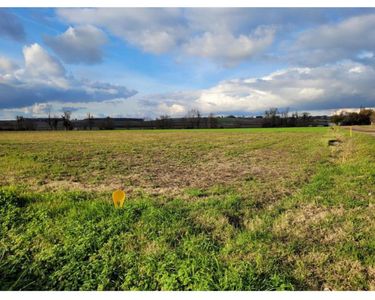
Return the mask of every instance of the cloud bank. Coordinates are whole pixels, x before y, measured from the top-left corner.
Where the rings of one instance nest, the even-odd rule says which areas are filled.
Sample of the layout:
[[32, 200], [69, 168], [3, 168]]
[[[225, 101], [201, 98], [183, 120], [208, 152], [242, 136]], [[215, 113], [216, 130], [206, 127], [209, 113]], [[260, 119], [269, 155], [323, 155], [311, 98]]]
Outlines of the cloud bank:
[[0, 59], [0, 108], [14, 108], [28, 106], [34, 103], [41, 103], [51, 101], [87, 102], [94, 101], [103, 101], [116, 98], [127, 98], [137, 93], [124, 87], [100, 82], [93, 82], [76, 78], [72, 75], [67, 73], [64, 67], [56, 58], [52, 56], [38, 44], [23, 47], [24, 62], [24, 66], [20, 68], [15, 64], [5, 58]]
[[[297, 67], [281, 70], [260, 78], [249, 78], [229, 80], [224, 81], [210, 88], [197, 91], [176, 93], [149, 97], [155, 100], [140, 99], [140, 103], [146, 107], [151, 107], [161, 112], [160, 108], [165, 107], [165, 112], [174, 115], [186, 113], [190, 108], [197, 108], [205, 114], [211, 113], [222, 114], [234, 113], [239, 114], [247, 113], [254, 114], [262, 113], [271, 107], [275, 107], [297, 111], [304, 111], [327, 110], [350, 107], [375, 107], [375, 87], [373, 83], [375, 76], [375, 69], [371, 66], [351, 61], [345, 61], [334, 65], [314, 67]], [[177, 105], [179, 108], [178, 112], [170, 109]]]
[[[201, 57], [211, 60], [222, 66], [233, 67], [245, 61], [260, 57], [273, 47], [279, 47], [286, 52], [290, 62], [312, 66], [345, 58], [353, 58], [362, 50], [374, 50], [374, 23], [375, 15], [373, 10], [369, 9], [367, 15], [360, 10], [341, 9], [341, 13], [346, 19], [330, 23], [330, 15], [333, 9], [298, 9], [276, 8], [272, 9], [256, 8], [247, 9], [241, 8], [207, 8], [203, 9], [191, 8], [186, 9], [178, 8], [86, 8], [84, 9], [60, 9], [56, 12], [61, 19], [72, 24], [85, 25], [89, 24], [100, 27], [129, 44], [140, 49], [145, 52], [154, 54], [171, 53]], [[295, 41], [287, 41], [291, 32], [297, 32]], [[280, 47], [278, 38], [286, 38]], [[327, 24], [319, 26], [322, 22]]]
[[[143, 8], [132, 9], [91, 8], [87, 9], [58, 9], [58, 14], [62, 19], [75, 24], [90, 24], [104, 28], [127, 43], [148, 53], [159, 54], [170, 52], [178, 52], [183, 54], [208, 58], [224, 66], [234, 66], [246, 59], [250, 59], [266, 49], [272, 44], [275, 32], [274, 27], [265, 25], [259, 26], [254, 25], [249, 28], [244, 28], [245, 15], [239, 10], [207, 9], [210, 13], [203, 15], [199, 14], [199, 10], [187, 10], [175, 8]], [[218, 15], [212, 23], [207, 22], [206, 18], [212, 17]], [[235, 13], [239, 14], [240, 18], [232, 18]]]
[[[97, 116], [125, 116], [150, 117], [154, 118], [166, 114], [174, 117], [183, 116], [192, 108], [197, 108], [205, 115], [212, 113], [220, 115], [233, 114], [241, 115], [246, 114], [254, 115], [259, 114], [272, 107], [277, 107], [282, 110], [287, 108], [291, 111], [327, 111], [350, 107], [375, 107], [375, 87], [373, 83], [375, 76], [375, 68], [360, 63], [351, 61], [345, 61], [335, 65], [315, 67], [299, 67], [284, 69], [259, 78], [247, 78], [227, 80], [207, 89], [150, 95], [138, 95], [125, 100], [119, 99], [103, 102], [79, 103], [54, 103], [54, 110], [61, 110], [63, 106], [76, 107], [75, 116], [85, 117], [87, 110]], [[27, 108], [28, 112], [36, 110], [36, 106]]]

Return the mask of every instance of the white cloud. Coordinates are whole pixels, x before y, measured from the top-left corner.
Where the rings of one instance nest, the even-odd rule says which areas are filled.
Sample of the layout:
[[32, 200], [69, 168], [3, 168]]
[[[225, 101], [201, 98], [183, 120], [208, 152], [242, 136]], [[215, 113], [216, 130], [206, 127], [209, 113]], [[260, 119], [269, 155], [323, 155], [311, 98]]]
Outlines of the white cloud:
[[19, 79], [28, 77], [28, 81], [32, 81], [36, 83], [40, 83], [49, 85], [65, 89], [68, 88], [69, 83], [65, 75], [65, 70], [61, 63], [55, 58], [49, 55], [40, 45], [35, 43], [30, 46], [24, 46], [23, 51], [25, 62], [25, 68], [19, 71], [17, 75]]
[[260, 79], [243, 79], [226, 81], [210, 89], [203, 92], [195, 102], [207, 112], [212, 111], [216, 112], [225, 111], [244, 111], [251, 112], [262, 111], [270, 107], [279, 107], [283, 108], [290, 107], [291, 109], [302, 110], [330, 109], [340, 107], [373, 106], [375, 102], [375, 88], [372, 82], [372, 78], [375, 78], [375, 72], [374, 68], [357, 63], [348, 61], [340, 64], [311, 68], [292, 68], [270, 74], [266, 80]]
[[49, 113], [49, 112], [52, 108], [52, 105], [48, 103], [35, 103], [35, 104], [25, 110], [26, 113], [30, 113], [33, 115], [44, 115], [44, 116]]
[[250, 58], [263, 51], [272, 44], [274, 37], [275, 30], [272, 28], [258, 27], [255, 31], [248, 35], [244, 35], [242, 34], [236, 37], [229, 32], [217, 33], [206, 32], [202, 35], [193, 38], [183, 45], [184, 49], [188, 54], [210, 58], [219, 62], [223, 62], [223, 66], [233, 66], [246, 59]]
[[160, 115], [164, 115], [162, 114], [177, 116], [185, 113], [186, 111], [185, 107], [182, 105], [174, 103], [174, 104], [169, 105], [166, 103], [163, 102], [159, 104], [157, 108], [157, 111], [160, 112]]
[[253, 112], [262, 111], [266, 108], [273, 107], [275, 103], [283, 107], [287, 105], [287, 102], [281, 97], [271, 91], [259, 89], [255, 86], [250, 85], [241, 80], [231, 80], [223, 82], [212, 88], [202, 91], [200, 97], [195, 101], [195, 105], [201, 109], [205, 113], [213, 112], [215, 113], [248, 112]]
[[1, 65], [0, 70], [0, 107], [5, 108], [14, 108], [27, 106], [36, 103], [45, 103], [51, 101], [64, 101], [77, 102], [102, 101], [117, 98], [128, 98], [137, 92], [126, 89], [126, 87], [99, 82], [94, 82], [78, 79], [72, 75], [68, 75], [62, 64], [55, 58], [50, 55], [38, 43], [23, 47], [24, 61], [24, 67], [15, 67], [5, 59], [0, 60]]
[[175, 51], [181, 53], [208, 58], [216, 61], [225, 66], [232, 66], [257, 54], [267, 49], [273, 42], [275, 30], [273, 26], [245, 26], [249, 10], [220, 9], [188, 10], [171, 8], [155, 9], [150, 8], [124, 9], [113, 9], [101, 8], [99, 9], [60, 9], [56, 12], [63, 19], [75, 24], [90, 24], [104, 28], [128, 43], [150, 53], [157, 54]]
[[107, 41], [106, 37], [103, 31], [91, 25], [83, 25], [85, 26], [70, 27], [61, 35], [54, 37], [46, 37], [45, 41], [48, 46], [52, 48], [55, 53], [66, 63], [79, 63], [92, 64], [101, 62], [103, 54], [101, 48]]
[[[302, 33], [294, 49], [291, 60], [303, 63], [310, 61], [318, 62], [321, 56], [327, 61], [334, 61], [338, 54], [345, 57], [340, 51], [322, 51], [321, 47], [313, 48], [317, 45], [324, 45], [331, 48], [340, 47], [340, 43], [344, 42], [346, 46], [355, 45], [360, 40], [364, 41], [367, 35], [374, 36], [370, 31], [372, 23], [371, 17], [360, 15], [354, 10], [341, 11], [340, 15], [349, 19], [337, 24], [331, 24], [322, 26], [317, 29], [305, 30], [313, 25], [320, 24], [332, 19], [330, 11], [326, 9], [296, 8], [199, 8], [95, 8], [67, 9], [57, 9], [57, 15], [63, 20], [73, 24], [85, 25], [90, 24], [102, 28], [125, 41], [125, 42], [146, 52], [155, 54], [170, 53], [186, 54], [211, 59], [223, 66], [231, 66], [250, 59], [255, 55], [265, 53], [275, 41], [276, 29], [278, 37], [285, 37], [290, 38], [290, 33], [294, 30]], [[311, 56], [307, 61], [305, 55]], [[341, 37], [348, 38], [345, 42]]]
[[144, 100], [148, 98], [144, 96], [138, 102], [145, 110], [158, 108], [158, 114], [162, 114], [161, 107], [168, 114], [169, 108], [176, 104], [181, 108], [181, 112], [174, 115], [180, 115], [192, 108], [197, 108], [205, 114], [211, 113], [224, 114], [262, 113], [271, 107], [277, 107], [283, 109], [287, 108], [300, 111], [332, 110], [342, 107], [358, 107], [362, 106], [373, 107], [375, 103], [375, 88], [373, 84], [373, 78], [375, 78], [375, 71], [373, 67], [350, 61], [346, 61], [339, 64], [310, 68], [291, 68], [277, 71], [261, 78], [245, 78], [224, 81], [210, 88], [197, 91], [155, 95], [148, 97], [154, 101]]
[[115, 35], [126, 41], [130, 44], [140, 48], [144, 51], [156, 54], [165, 52], [173, 48], [183, 36], [186, 29], [179, 23], [181, 15], [181, 9], [167, 8], [160, 9], [152, 8], [126, 8], [122, 9], [116, 8], [87, 8], [85, 9], [59, 9], [57, 12], [59, 16], [68, 21], [77, 24], [90, 24], [105, 28]]
[[[375, 71], [373, 67], [350, 61], [346, 61], [339, 64], [318, 67], [292, 68], [281, 70], [260, 78], [245, 78], [224, 81], [208, 89], [152, 95], [138, 95], [125, 100], [121, 99], [101, 102], [52, 102], [54, 111], [60, 111], [64, 105], [78, 109], [74, 112], [75, 117], [84, 117], [88, 111], [97, 116], [156, 117], [162, 115], [169, 115], [175, 117], [185, 116], [189, 109], [196, 108], [200, 110], [202, 114], [207, 115], [211, 113], [223, 115], [230, 114], [260, 114], [271, 107], [277, 107], [281, 109], [288, 108], [292, 111], [316, 111], [333, 112], [339, 108], [356, 107], [375, 107], [375, 87], [373, 83], [375, 76]], [[29, 112], [36, 108], [27, 108]], [[361, 70], [361, 72], [353, 72], [353, 70]]]
[[306, 65], [318, 65], [338, 61], [344, 59], [356, 59], [362, 53], [362, 58], [374, 58], [370, 53], [375, 47], [375, 14], [362, 15], [354, 16], [337, 23], [322, 25], [316, 28], [305, 31], [301, 33], [290, 50], [289, 56], [291, 61]]

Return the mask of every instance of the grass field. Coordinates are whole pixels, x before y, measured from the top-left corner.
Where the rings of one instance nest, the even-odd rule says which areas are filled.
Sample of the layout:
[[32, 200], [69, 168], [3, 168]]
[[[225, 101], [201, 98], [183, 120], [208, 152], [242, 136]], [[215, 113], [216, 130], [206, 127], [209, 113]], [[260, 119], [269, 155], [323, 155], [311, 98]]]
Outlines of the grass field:
[[[351, 139], [348, 130], [324, 128], [294, 128], [290, 129], [258, 129], [60, 132], [0, 132], [0, 290], [325, 290], [375, 290], [375, 137], [356, 132]], [[114, 209], [111, 197], [112, 190], [123, 188], [128, 195], [123, 209]], [[327, 146], [330, 139], [340, 140], [333, 146]]]

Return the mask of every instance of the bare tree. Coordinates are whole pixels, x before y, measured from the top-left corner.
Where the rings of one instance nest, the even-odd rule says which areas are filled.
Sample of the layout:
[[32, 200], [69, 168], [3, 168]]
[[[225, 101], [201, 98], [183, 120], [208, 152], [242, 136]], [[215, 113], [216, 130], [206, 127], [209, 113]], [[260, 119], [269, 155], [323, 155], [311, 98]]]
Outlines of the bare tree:
[[279, 113], [279, 112], [278, 108], [269, 108], [269, 110], [266, 110], [265, 113], [265, 117], [268, 118], [272, 118], [276, 117]]
[[264, 124], [267, 126], [269, 126], [273, 127], [277, 126], [277, 121], [279, 112], [278, 108], [270, 108], [270, 109], [265, 111], [265, 115], [264, 118], [266, 119]]
[[92, 130], [94, 124], [94, 120], [93, 120], [94, 118], [92, 114], [88, 113], [87, 116], [87, 125], [90, 131], [91, 130]]
[[64, 128], [66, 129], [64, 130], [71, 130], [73, 129], [73, 125], [71, 121], [71, 111], [65, 110], [64, 112], [63, 110], [63, 115], [61, 116]]
[[201, 120], [201, 114], [199, 110], [197, 108], [196, 110], [196, 124], [197, 128], [200, 128]]
[[55, 115], [52, 117], [51, 114], [50, 107], [48, 110], [48, 120], [47, 120], [50, 130], [57, 130], [59, 118]]
[[198, 109], [192, 108], [194, 109], [189, 110], [186, 116], [187, 122], [188, 120], [189, 128], [199, 128], [200, 126], [201, 118], [201, 114]]
[[36, 129], [36, 125], [34, 121], [31, 119], [27, 119], [22, 116], [17, 116], [16, 119], [17, 126], [17, 130], [34, 130]]
[[53, 126], [52, 121], [50, 110], [48, 112], [48, 123], [50, 130], [53, 130]]
[[307, 112], [303, 112], [301, 117], [299, 118], [302, 120], [302, 124], [303, 126], [307, 126], [309, 123], [311, 119], [311, 117], [310, 113]]
[[58, 116], [54, 115], [54, 118], [52, 120], [52, 125], [54, 130], [57, 130], [58, 128], [58, 124], [59, 120]]
[[289, 112], [289, 108], [288, 106], [285, 110], [280, 113], [281, 115], [281, 122], [283, 126], [287, 126], [288, 124]]
[[292, 112], [292, 117], [296, 118], [297, 120], [299, 117], [299, 115], [297, 111], [293, 113]]
[[218, 122], [217, 118], [215, 117], [213, 113], [210, 113], [208, 116], [208, 127], [211, 128], [217, 128]]
[[299, 118], [298, 112], [297, 111], [293, 113], [292, 114], [290, 118], [288, 118], [288, 125], [293, 127], [297, 126]]
[[170, 116], [166, 115], [161, 115], [160, 117], [156, 119], [156, 127], [162, 129], [172, 128], [171, 127], [171, 123]]
[[24, 117], [22, 116], [16, 116], [17, 128], [17, 130], [25, 130], [25, 126]]
[[59, 117], [55, 114], [52, 118], [51, 113], [51, 106], [48, 106], [48, 115], [47, 122], [49, 126], [50, 130], [57, 130], [58, 127]]
[[302, 114], [302, 118], [305, 119], [311, 118], [310, 117], [310, 113], [306, 112], [303, 112]]

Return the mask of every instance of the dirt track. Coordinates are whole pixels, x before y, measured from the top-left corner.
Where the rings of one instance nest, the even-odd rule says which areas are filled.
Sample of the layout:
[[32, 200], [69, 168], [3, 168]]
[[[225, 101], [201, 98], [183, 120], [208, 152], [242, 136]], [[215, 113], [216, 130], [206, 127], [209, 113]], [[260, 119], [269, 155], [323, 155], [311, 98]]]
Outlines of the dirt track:
[[[375, 126], [364, 126], [366, 127], [358, 126], [353, 126], [352, 129], [354, 131], [360, 132], [371, 135], [375, 137]], [[345, 127], [349, 129], [351, 127]]]

